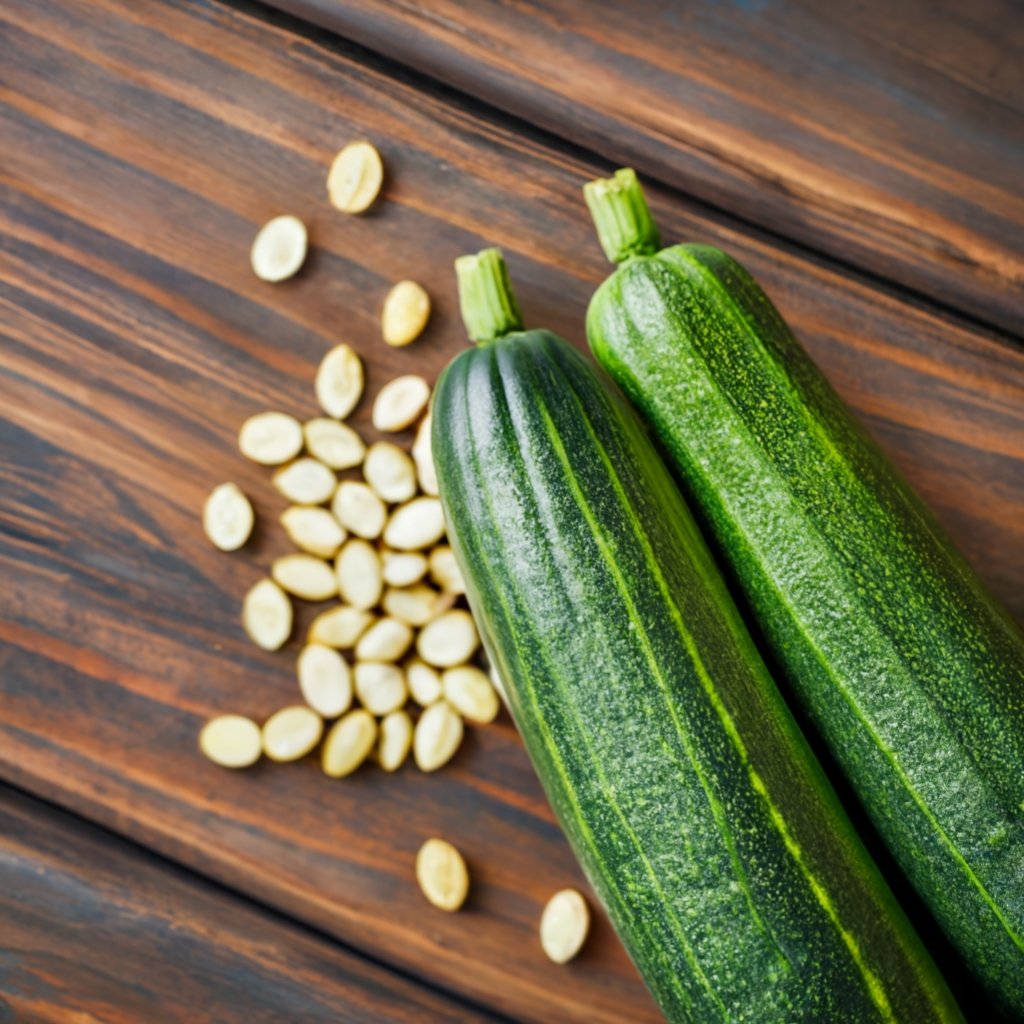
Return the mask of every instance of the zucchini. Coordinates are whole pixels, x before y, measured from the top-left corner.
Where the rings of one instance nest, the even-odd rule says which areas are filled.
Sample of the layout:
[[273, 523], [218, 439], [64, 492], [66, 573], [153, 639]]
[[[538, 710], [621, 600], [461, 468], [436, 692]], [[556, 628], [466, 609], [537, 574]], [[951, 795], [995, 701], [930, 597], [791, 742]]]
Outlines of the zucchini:
[[438, 382], [433, 401], [432, 449], [449, 532], [487, 652], [506, 688], [512, 713], [557, 816], [626, 947], [669, 1020], [705, 1023], [720, 1021], [899, 1021], [911, 1024], [962, 1019], [943, 982], [854, 831], [764, 666], [681, 497], [633, 413], [609, 379], [564, 341], [544, 330], [524, 331], [499, 252], [491, 250], [457, 261], [463, 313], [470, 336], [482, 343], [456, 356]]
[[965, 961], [998, 1002], [1024, 1020], [1024, 639], [1008, 615], [989, 596], [932, 516], [865, 433], [801, 347], [763, 291], [737, 263], [719, 250], [699, 244], [661, 249], [635, 175], [627, 170], [585, 189], [605, 252], [620, 267], [599, 287], [588, 309], [587, 332], [592, 350], [651, 427], [723, 565], [727, 566], [794, 695], [826, 742], [894, 858]]

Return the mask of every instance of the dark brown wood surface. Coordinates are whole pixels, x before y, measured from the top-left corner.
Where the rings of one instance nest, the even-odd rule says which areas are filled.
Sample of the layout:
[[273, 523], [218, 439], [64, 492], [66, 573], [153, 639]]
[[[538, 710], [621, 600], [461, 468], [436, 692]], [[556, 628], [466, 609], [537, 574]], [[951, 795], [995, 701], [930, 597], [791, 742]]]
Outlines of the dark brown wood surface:
[[[264, 471], [242, 460], [234, 447], [238, 424], [268, 406], [313, 415], [312, 375], [322, 354], [340, 339], [354, 344], [367, 361], [369, 394], [395, 374], [415, 370], [432, 378], [465, 341], [456, 320], [451, 261], [487, 243], [505, 247], [527, 317], [580, 341], [585, 301], [606, 270], [579, 196], [581, 182], [606, 170], [361, 51], [247, 5], [119, 0], [8, 0], [0, 10], [0, 454], [0, 777], [91, 818], [410, 975], [522, 1021], [656, 1021], [654, 1007], [602, 915], [582, 957], [564, 969], [547, 964], [536, 942], [536, 922], [545, 898], [562, 885], [585, 886], [508, 720], [473, 730], [454, 763], [436, 776], [366, 770], [346, 781], [328, 781], [313, 762], [228, 774], [201, 759], [194, 744], [203, 719], [225, 709], [261, 717], [295, 698], [294, 643], [277, 656], [256, 651], [238, 626], [239, 597], [286, 545], [272, 523], [281, 506]], [[735, 223], [656, 185], [649, 194], [666, 239], [698, 237], [730, 249], [761, 279], [823, 368], [936, 511], [977, 569], [1019, 618], [1024, 612], [1024, 351], [1002, 339]], [[377, 143], [388, 167], [386, 191], [370, 216], [347, 219], [327, 206], [323, 179], [334, 151], [359, 136]], [[415, 850], [435, 833], [464, 849], [475, 881], [471, 902], [458, 916], [430, 910], [411, 878]], [[258, 224], [285, 210], [308, 221], [314, 249], [300, 277], [276, 288], [253, 278], [247, 252]], [[263, 525], [245, 551], [230, 557], [211, 550], [197, 519], [206, 492], [230, 478], [252, 495]], [[379, 304], [393, 280], [419, 278], [435, 297], [435, 314], [426, 335], [409, 350], [390, 350], [378, 341]], [[366, 401], [352, 420], [371, 439]]]
[[349, 1024], [480, 1024], [497, 1019], [478, 1007], [468, 1006], [394, 973], [261, 908], [52, 807], [0, 786], [0, 1022], [119, 1024], [192, 1024], [203, 1019], [225, 1024], [280, 1024], [286, 1022]]
[[1024, 325], [1024, 17], [1016, 0], [886, 0], [815, 3], [798, 0], [729, 0], [680, 4], [653, 0], [503, 0], [407, 2], [388, 0], [270, 0], [276, 6], [300, 14], [589, 149], [777, 232], [1022, 335]]

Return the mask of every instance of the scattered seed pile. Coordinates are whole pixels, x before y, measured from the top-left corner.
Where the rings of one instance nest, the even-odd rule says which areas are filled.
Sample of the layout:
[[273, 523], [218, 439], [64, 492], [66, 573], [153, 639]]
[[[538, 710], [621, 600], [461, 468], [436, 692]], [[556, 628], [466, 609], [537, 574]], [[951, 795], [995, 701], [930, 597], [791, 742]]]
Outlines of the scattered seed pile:
[[[481, 644], [471, 613], [457, 604], [465, 588], [446, 533], [430, 449], [430, 385], [418, 374], [401, 375], [379, 389], [372, 406], [372, 425], [381, 433], [399, 433], [418, 424], [410, 451], [387, 440], [368, 446], [346, 420], [365, 394], [362, 358], [347, 344], [336, 345], [323, 357], [313, 383], [323, 415], [303, 423], [283, 411], [265, 411], [244, 421], [237, 442], [245, 458], [274, 469], [273, 486], [289, 504], [278, 520], [297, 550], [274, 560], [268, 576], [253, 585], [242, 601], [242, 624], [249, 637], [264, 650], [279, 650], [293, 634], [293, 599], [333, 603], [313, 620], [295, 666], [302, 702], [276, 710], [262, 725], [240, 715], [224, 714], [206, 723], [198, 737], [202, 754], [225, 768], [245, 768], [260, 759], [294, 762], [321, 745], [322, 770], [334, 779], [351, 774], [373, 755], [381, 770], [395, 772], [411, 753], [419, 770], [436, 771], [453, 757], [463, 738], [464, 722], [489, 723], [497, 716], [501, 704], [490, 678], [473, 661]], [[333, 206], [347, 214], [366, 211], [380, 192], [384, 170], [378, 151], [367, 142], [353, 142], [337, 155], [328, 174], [328, 193]], [[250, 256], [255, 275], [268, 282], [284, 281], [300, 270], [309, 247], [305, 225], [292, 215], [273, 217], [256, 235]], [[468, 895], [469, 872], [459, 851], [444, 839], [427, 839], [416, 858], [416, 877], [426, 898], [441, 910], [458, 911]], [[555, 963], [565, 963], [579, 952], [589, 928], [588, 906], [578, 891], [562, 890], [547, 903], [540, 926], [542, 948]], [[203, 531], [222, 551], [238, 551], [250, 537], [256, 519], [250, 501], [235, 483], [216, 486], [203, 505]], [[409, 345], [424, 331], [430, 315], [430, 297], [420, 284], [407, 279], [394, 286], [383, 301], [381, 339], [394, 348]], [[363, 480], [339, 479], [339, 472], [361, 468]]]

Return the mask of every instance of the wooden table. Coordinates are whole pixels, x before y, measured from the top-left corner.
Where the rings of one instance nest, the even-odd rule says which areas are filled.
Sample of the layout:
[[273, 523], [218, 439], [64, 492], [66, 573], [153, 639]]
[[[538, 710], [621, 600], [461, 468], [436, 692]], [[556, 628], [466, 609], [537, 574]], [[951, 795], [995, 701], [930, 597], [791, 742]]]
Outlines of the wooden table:
[[[428, 2], [280, 0], [279, 9], [219, 0], [7, 0], [0, 9], [0, 895], [0, 1021], [657, 1021], [657, 1012], [602, 915], [581, 958], [564, 969], [548, 964], [535, 941], [539, 909], [557, 887], [585, 885], [508, 720], [473, 730], [454, 763], [436, 776], [367, 770], [344, 782], [327, 781], [314, 761], [227, 774], [197, 755], [196, 733], [207, 716], [230, 709], [259, 718], [295, 698], [292, 655], [258, 652], [238, 627], [239, 597], [286, 545], [268, 525], [232, 558], [211, 550], [197, 523], [205, 493], [224, 478], [238, 481], [268, 524], [281, 508], [264, 472], [237, 454], [239, 422], [267, 406], [313, 415], [312, 372], [326, 348], [344, 339], [364, 354], [369, 390], [410, 369], [432, 378], [464, 342], [453, 293], [452, 259], [489, 243], [504, 247], [528, 318], [580, 342], [584, 303], [606, 269], [579, 195], [582, 182], [627, 160], [639, 168], [666, 239], [704, 240], [730, 249], [759, 277], [828, 375], [935, 510], [982, 576], [1018, 618], [1024, 617], [1024, 77], [1020, 20], [1010, 0], [810, 5], [751, 0], [729, 4]], [[370, 138], [386, 159], [386, 193], [367, 217], [345, 217], [328, 206], [323, 182], [333, 153], [351, 138]], [[445, 916], [426, 905], [411, 876], [415, 849], [435, 833], [464, 849], [476, 884], [465, 912]], [[257, 226], [281, 211], [306, 220], [314, 248], [300, 277], [276, 288], [253, 277], [246, 254]], [[418, 278], [436, 300], [429, 332], [411, 350], [389, 350], [378, 341], [379, 305], [391, 282]], [[352, 421], [371, 438], [365, 402]]]

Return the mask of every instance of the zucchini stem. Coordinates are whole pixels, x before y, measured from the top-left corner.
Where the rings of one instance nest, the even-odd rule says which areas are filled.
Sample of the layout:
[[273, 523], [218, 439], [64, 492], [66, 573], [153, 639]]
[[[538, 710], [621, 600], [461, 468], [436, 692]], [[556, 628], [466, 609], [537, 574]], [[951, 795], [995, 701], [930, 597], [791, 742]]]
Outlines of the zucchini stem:
[[475, 342], [485, 343], [523, 328], [522, 317], [500, 248], [487, 248], [475, 254], [460, 256], [455, 262], [461, 313], [469, 337]]
[[634, 256], [655, 254], [661, 247], [659, 233], [651, 215], [635, 172], [632, 168], [623, 168], [616, 171], [612, 178], [592, 180], [583, 187], [584, 197], [593, 219], [602, 248], [610, 262], [619, 264]]

